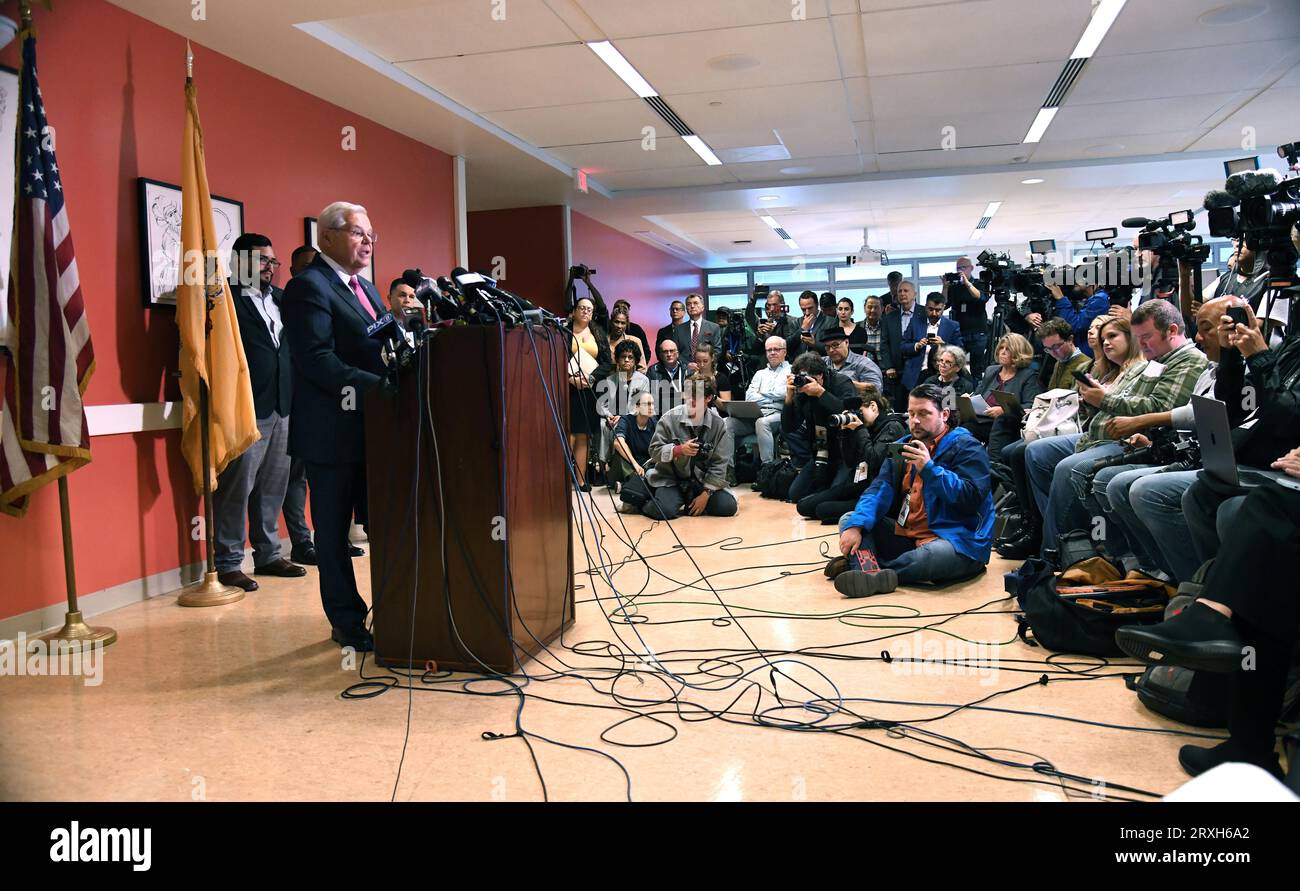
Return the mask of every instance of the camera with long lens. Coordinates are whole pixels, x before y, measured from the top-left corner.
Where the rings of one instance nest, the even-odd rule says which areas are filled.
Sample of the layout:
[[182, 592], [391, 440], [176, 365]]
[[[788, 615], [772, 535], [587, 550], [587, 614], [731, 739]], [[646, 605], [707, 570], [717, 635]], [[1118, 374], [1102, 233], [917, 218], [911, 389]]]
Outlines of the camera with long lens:
[[1150, 432], [1151, 445], [1135, 447], [1124, 442], [1122, 454], [1100, 459], [1094, 463], [1090, 473], [1094, 474], [1103, 468], [1126, 465], [1155, 465], [1170, 471], [1198, 469], [1201, 465], [1199, 444], [1195, 438], [1183, 437], [1166, 427]]
[[857, 398], [844, 399], [845, 411], [831, 415], [825, 420], [825, 425], [828, 429], [840, 429], [856, 420], [862, 420], [860, 413], [861, 399]]
[[[1296, 263], [1300, 256], [1300, 175], [1279, 180], [1273, 171], [1242, 171], [1228, 177], [1223, 190], [1212, 191], [1205, 196], [1210, 235], [1240, 238], [1251, 251], [1263, 256], [1274, 287], [1293, 287], [1300, 283], [1295, 274]], [[1300, 141], [1278, 147], [1277, 153], [1293, 168], [1300, 162]]]
[[569, 272], [571, 277], [575, 279], [582, 279], [589, 275], [594, 275], [598, 272], [595, 268], [589, 267], [584, 264], [579, 264], [571, 266]]

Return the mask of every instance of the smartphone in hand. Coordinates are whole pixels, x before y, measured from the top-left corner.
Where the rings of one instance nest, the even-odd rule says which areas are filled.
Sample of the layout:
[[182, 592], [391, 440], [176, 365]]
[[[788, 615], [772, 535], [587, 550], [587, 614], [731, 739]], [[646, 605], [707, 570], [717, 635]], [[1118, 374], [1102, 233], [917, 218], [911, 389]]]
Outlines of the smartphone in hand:
[[1248, 312], [1247, 308], [1243, 306], [1233, 306], [1228, 308], [1225, 312], [1233, 321], [1234, 325], [1237, 324], [1243, 325], [1249, 328], [1250, 324]]
[[1096, 387], [1097, 385], [1093, 380], [1088, 373], [1080, 370], [1072, 371], [1072, 376], [1081, 383], [1089, 387]]

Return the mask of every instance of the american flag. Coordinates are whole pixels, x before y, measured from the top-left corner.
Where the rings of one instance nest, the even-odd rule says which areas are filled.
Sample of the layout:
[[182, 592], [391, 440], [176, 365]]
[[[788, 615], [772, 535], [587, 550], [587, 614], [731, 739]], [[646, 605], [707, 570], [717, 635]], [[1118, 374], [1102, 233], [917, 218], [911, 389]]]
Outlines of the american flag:
[[82, 397], [94, 368], [94, 356], [74, 252], [61, 176], [54, 152], [54, 131], [49, 126], [37, 78], [35, 38], [25, 34], [18, 111], [18, 163], [12, 275], [9, 297], [12, 326], [3, 410], [0, 414], [0, 512], [20, 517], [26, 510], [31, 492], [89, 462], [89, 437]]

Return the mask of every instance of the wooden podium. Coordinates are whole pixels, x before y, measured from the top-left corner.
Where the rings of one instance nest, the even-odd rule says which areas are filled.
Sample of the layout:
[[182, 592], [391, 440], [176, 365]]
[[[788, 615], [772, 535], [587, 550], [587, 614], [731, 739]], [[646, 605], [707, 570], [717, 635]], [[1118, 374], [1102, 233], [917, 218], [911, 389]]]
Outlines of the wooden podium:
[[[500, 326], [461, 326], [436, 331], [419, 359], [423, 370], [404, 370], [397, 394], [369, 393], [365, 404], [371, 583], [376, 663], [386, 666], [468, 671], [509, 673], [574, 622], [569, 480], [561, 437], [568, 437], [567, 347], [560, 332], [538, 326], [503, 331]], [[548, 403], [543, 375], [561, 428]], [[423, 399], [424, 428], [418, 430]]]

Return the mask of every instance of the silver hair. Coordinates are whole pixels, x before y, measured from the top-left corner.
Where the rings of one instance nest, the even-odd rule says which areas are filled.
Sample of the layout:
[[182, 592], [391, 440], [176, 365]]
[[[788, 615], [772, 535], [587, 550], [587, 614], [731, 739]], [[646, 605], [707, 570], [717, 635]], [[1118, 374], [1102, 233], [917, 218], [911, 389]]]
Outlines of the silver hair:
[[946, 353], [952, 357], [958, 368], [959, 373], [967, 369], [968, 363], [968, 358], [967, 354], [962, 348], [952, 345], [945, 345], [939, 349], [939, 355]]
[[322, 210], [317, 219], [318, 231], [318, 239], [323, 232], [335, 229], [340, 229], [347, 225], [347, 215], [352, 214], [369, 214], [364, 206], [341, 201], [337, 201], [330, 204]]

